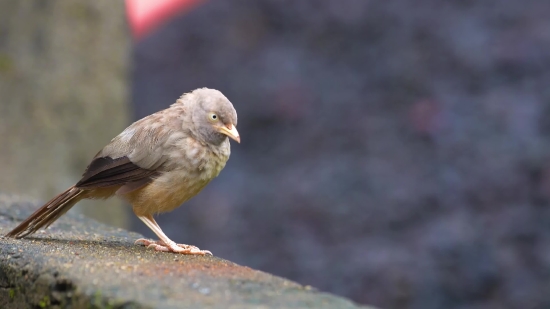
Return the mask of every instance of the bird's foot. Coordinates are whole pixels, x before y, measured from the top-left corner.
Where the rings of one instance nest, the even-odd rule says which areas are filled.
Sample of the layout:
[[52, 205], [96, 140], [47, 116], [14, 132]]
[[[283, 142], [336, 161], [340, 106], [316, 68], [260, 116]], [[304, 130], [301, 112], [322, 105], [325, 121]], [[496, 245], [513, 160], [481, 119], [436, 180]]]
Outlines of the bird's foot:
[[201, 250], [195, 246], [184, 244], [177, 244], [173, 242], [170, 244], [166, 244], [163, 240], [154, 241], [142, 238], [135, 241], [135, 245], [143, 245], [149, 248], [153, 248], [158, 251], [179, 253], [193, 255], [212, 255], [211, 251], [205, 250]]

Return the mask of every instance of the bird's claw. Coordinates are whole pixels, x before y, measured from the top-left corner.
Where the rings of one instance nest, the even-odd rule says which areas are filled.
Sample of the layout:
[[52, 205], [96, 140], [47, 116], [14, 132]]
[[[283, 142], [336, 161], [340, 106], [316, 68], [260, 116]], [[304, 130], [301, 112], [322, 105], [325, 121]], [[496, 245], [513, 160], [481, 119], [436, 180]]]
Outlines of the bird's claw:
[[177, 243], [167, 244], [161, 240], [155, 241], [141, 238], [135, 241], [135, 245], [143, 245], [148, 248], [152, 248], [157, 251], [170, 252], [193, 255], [208, 255], [212, 256], [213, 255], [210, 251], [206, 250], [201, 250], [195, 246], [184, 244], [175, 244]]

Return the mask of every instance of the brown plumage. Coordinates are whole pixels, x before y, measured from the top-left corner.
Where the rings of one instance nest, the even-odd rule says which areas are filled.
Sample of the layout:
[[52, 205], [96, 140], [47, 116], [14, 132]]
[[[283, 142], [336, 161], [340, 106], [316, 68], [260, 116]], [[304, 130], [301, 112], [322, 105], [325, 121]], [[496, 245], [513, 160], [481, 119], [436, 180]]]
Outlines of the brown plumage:
[[159, 241], [140, 239], [136, 241], [161, 251], [170, 251], [189, 254], [210, 254], [210, 251], [201, 250], [194, 246], [175, 243], [166, 236], [153, 218], [154, 214], [173, 210], [202, 190], [224, 167], [230, 155], [229, 137], [240, 143], [240, 138], [236, 129], [237, 121], [237, 114], [230, 101], [217, 90], [202, 88], [182, 96], [168, 108], [146, 117], [132, 124], [116, 137], [96, 155], [88, 166], [80, 181], [48, 202], [5, 236], [19, 238], [32, 234], [42, 227], [47, 227], [82, 199], [102, 199], [117, 195], [132, 204], [134, 213], [159, 237]]

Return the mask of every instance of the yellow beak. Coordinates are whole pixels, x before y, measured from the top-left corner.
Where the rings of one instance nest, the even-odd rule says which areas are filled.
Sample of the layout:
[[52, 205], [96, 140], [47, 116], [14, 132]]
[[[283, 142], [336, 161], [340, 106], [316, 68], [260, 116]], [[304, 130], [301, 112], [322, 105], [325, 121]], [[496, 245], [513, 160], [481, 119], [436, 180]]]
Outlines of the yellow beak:
[[226, 135], [234, 140], [239, 143], [240, 143], [240, 136], [236, 128], [233, 124], [229, 124], [231, 125], [223, 126], [219, 127], [219, 132]]

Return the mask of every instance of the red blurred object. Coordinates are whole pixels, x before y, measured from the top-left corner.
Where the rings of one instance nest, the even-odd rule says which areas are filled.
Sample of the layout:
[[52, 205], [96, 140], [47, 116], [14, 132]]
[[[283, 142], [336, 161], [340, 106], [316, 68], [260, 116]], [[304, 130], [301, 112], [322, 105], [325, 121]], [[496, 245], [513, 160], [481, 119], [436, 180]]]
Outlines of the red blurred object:
[[177, 15], [188, 11], [205, 0], [126, 0], [126, 10], [130, 26], [134, 39], [139, 40], [164, 23]]

